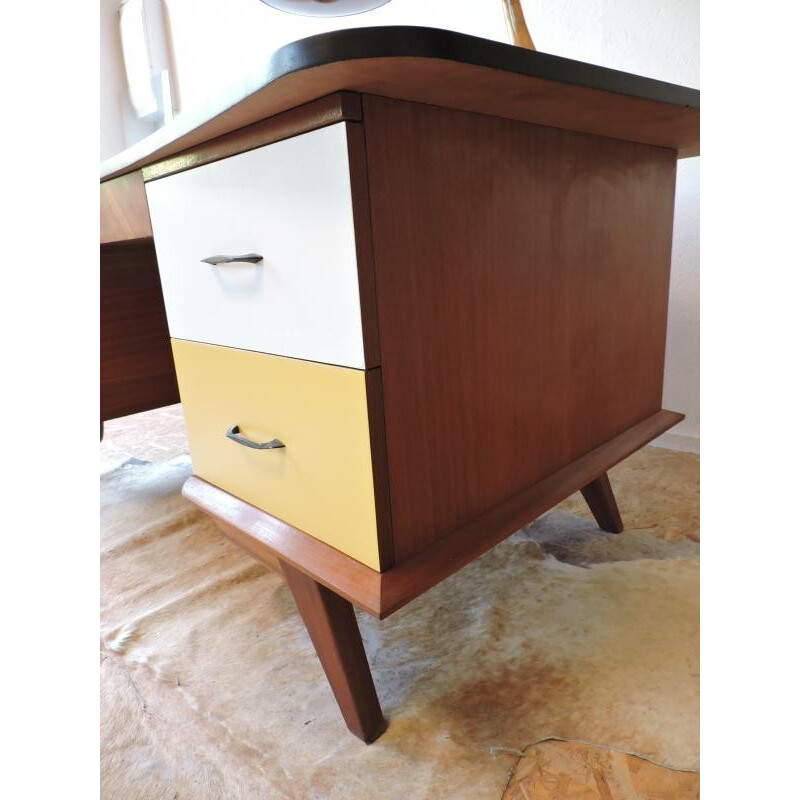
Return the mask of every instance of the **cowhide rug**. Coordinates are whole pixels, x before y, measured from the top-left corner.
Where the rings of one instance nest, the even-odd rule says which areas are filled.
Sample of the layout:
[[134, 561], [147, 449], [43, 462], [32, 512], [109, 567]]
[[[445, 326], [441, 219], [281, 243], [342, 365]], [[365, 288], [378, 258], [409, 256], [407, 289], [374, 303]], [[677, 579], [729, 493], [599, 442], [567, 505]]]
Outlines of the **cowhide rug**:
[[697, 456], [648, 448], [610, 474], [628, 530], [618, 537], [602, 533], [590, 521], [578, 495], [382, 623], [358, 613], [377, 690], [390, 725], [386, 735], [366, 747], [346, 730], [288, 590], [279, 577], [252, 561], [179, 495], [190, 472], [188, 456], [151, 464], [132, 458], [101, 477], [101, 796], [107, 800], [206, 800], [211, 798], [500, 798], [591, 797], [595, 794], [549, 793], [543, 777], [570, 761], [551, 738], [583, 743], [572, 747], [572, 760], [586, 776], [605, 757], [612, 774], [612, 756], [576, 755], [575, 747], [598, 746], [601, 752], [631, 754], [675, 770], [698, 770], [699, 558], [697, 540]]

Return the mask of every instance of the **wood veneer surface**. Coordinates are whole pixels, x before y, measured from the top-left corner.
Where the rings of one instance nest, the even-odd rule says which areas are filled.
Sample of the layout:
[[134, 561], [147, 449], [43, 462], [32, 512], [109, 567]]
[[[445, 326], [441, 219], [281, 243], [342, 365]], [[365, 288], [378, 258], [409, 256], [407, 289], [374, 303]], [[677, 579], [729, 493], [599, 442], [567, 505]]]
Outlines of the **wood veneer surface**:
[[177, 403], [179, 396], [156, 257], [152, 238], [127, 243], [101, 246], [100, 257], [100, 375], [101, 421]]
[[684, 415], [666, 410], [660, 410], [542, 480], [442, 538], [381, 576], [380, 608], [382, 616], [388, 616], [445, 578], [464, 567], [522, 526], [535, 519], [572, 494], [682, 420]]
[[395, 559], [399, 563], [658, 411], [661, 404], [675, 178], [676, 151], [413, 103], [364, 95], [363, 108], [367, 150]]
[[142, 175], [139, 170], [104, 183], [100, 184], [100, 244], [129, 241], [152, 237], [152, 231]]

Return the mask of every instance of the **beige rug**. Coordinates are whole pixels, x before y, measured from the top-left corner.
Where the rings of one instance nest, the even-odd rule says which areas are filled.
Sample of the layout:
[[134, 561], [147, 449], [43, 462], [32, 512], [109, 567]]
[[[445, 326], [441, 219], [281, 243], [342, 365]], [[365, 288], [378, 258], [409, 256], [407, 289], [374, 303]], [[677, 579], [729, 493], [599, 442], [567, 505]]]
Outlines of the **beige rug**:
[[[285, 584], [226, 541], [214, 526], [180, 497], [180, 486], [191, 471], [186, 457], [153, 464], [130, 460], [102, 476], [101, 609], [101, 782], [103, 798], [171, 800], [178, 798], [475, 798], [576, 797], [629, 798], [616, 794], [535, 794], [528, 778], [545, 763], [586, 773], [587, 757], [552, 756], [553, 748], [575, 747], [548, 742], [547, 758], [537, 743], [549, 737], [592, 743], [680, 770], [698, 769], [698, 635], [697, 456], [648, 448], [610, 474], [630, 531], [614, 538], [573, 512], [583, 508], [573, 498], [382, 623], [359, 613], [359, 622], [389, 729], [379, 741], [367, 748], [347, 732]], [[695, 798], [694, 789], [679, 788], [670, 794], [644, 794], [640, 797]], [[610, 760], [603, 769], [620, 771]]]

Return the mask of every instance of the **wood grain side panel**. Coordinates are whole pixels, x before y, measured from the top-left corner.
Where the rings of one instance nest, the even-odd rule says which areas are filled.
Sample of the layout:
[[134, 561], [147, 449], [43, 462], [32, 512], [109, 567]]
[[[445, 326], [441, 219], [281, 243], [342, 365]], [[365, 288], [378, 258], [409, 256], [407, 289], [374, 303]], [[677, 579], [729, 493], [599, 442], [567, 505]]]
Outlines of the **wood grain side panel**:
[[660, 409], [667, 310], [676, 155], [674, 151], [423, 105], [365, 95], [363, 102], [368, 162], [395, 558], [398, 564]]
[[665, 410], [661, 410], [515, 496], [468, 523], [381, 576], [380, 610], [382, 618], [389, 615], [447, 577], [453, 574], [526, 524], [535, 519], [682, 420], [685, 415]]
[[179, 396], [156, 257], [152, 240], [145, 239], [124, 244], [106, 245], [100, 247], [100, 372], [101, 420], [110, 419], [177, 403]]
[[338, 92], [318, 99], [276, 115], [245, 126], [226, 134], [201, 143], [176, 155], [146, 167], [142, 171], [145, 181], [151, 180], [205, 164], [325, 126], [346, 120], [361, 120], [360, 95], [352, 92]]
[[100, 184], [100, 244], [113, 243], [152, 237], [152, 231], [141, 171], [137, 171]]

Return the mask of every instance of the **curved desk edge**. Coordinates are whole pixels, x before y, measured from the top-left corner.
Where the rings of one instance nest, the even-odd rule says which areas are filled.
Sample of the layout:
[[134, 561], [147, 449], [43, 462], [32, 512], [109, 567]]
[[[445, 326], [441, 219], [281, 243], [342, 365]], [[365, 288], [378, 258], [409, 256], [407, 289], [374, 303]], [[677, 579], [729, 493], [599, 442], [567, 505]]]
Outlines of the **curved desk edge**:
[[[660, 125], [668, 129], [673, 117], [689, 122], [687, 130], [649, 143], [676, 148], [681, 156], [699, 153], [699, 90], [451, 31], [414, 26], [390, 26], [346, 29], [308, 37], [283, 46], [270, 57], [265, 68], [243, 80], [228, 94], [178, 119], [101, 164], [101, 181], [124, 174], [207, 140], [339, 90], [347, 89], [503, 116], [543, 124], [557, 124], [551, 113], [542, 115], [536, 104], [551, 105], [560, 99], [542, 89], [552, 83], [580, 105], [597, 93], [617, 96], [645, 113], [665, 106], [670, 108]], [[453, 80], [458, 81], [469, 96], [453, 97]], [[574, 127], [567, 113], [562, 127]], [[605, 134], [589, 125], [585, 132]]]

